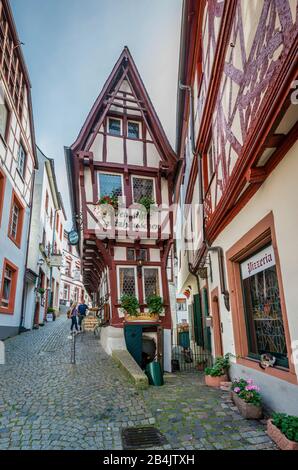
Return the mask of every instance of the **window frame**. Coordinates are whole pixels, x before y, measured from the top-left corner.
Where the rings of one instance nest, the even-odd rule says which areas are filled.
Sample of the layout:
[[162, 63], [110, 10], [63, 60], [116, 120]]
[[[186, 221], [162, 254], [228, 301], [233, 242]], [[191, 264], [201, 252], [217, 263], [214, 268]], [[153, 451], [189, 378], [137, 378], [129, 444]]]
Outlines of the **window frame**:
[[2, 216], [3, 210], [5, 193], [6, 183], [6, 176], [4, 172], [3, 172], [0, 167], [0, 228], [1, 226]]
[[104, 171], [99, 171], [97, 172], [98, 188], [98, 199], [99, 199], [107, 194], [105, 194], [101, 195], [100, 182], [100, 175], [116, 176], [120, 176], [121, 180], [121, 190], [122, 194], [119, 197], [123, 198], [125, 196], [124, 191], [123, 173], [108, 172]]
[[5, 144], [6, 145], [7, 145], [9, 130], [11, 119], [11, 107], [10, 107], [6, 98], [6, 96], [4, 96], [3, 100], [3, 104], [6, 108], [7, 112], [7, 116], [6, 125], [4, 136], [3, 136], [0, 131], [0, 136]]
[[[119, 137], [123, 136], [123, 120], [121, 118], [115, 117], [110, 117], [109, 115], [108, 119], [107, 128], [107, 132], [110, 136], [114, 136]], [[112, 132], [110, 132], [110, 121], [114, 121], [112, 120], [121, 122], [120, 123], [120, 133], [118, 134], [116, 134]]]
[[[8, 227], [8, 237], [19, 249], [21, 246], [24, 219], [25, 207], [20, 199], [14, 190], [12, 192], [11, 203], [9, 220]], [[12, 216], [13, 208], [15, 204], [18, 206], [19, 210], [19, 215], [18, 220], [16, 237], [14, 238], [11, 234], [11, 230]]]
[[[137, 140], [141, 140], [141, 123], [138, 121], [130, 119], [127, 119], [127, 137], [128, 139]], [[135, 124], [137, 124], [138, 128], [138, 137], [134, 137], [129, 135], [129, 125], [130, 123]]]
[[[0, 313], [3, 314], [13, 315], [14, 313], [15, 302], [18, 277], [18, 271], [19, 271], [18, 267], [6, 258], [5, 257], [3, 261], [2, 276], [1, 284], [0, 299]], [[5, 307], [1, 305], [2, 301], [4, 286], [5, 270], [8, 268], [13, 272], [11, 284], [11, 289], [10, 289], [8, 306], [6, 307]]]
[[160, 290], [159, 296], [162, 298], [163, 298], [163, 287], [162, 283], [161, 270], [160, 266], [154, 266], [148, 265], [150, 266], [143, 266], [142, 269], [142, 287], [143, 293], [144, 303], [146, 303], [145, 281], [145, 270], [152, 269], [153, 269], [157, 270]]
[[121, 296], [120, 279], [120, 270], [123, 269], [132, 269], [134, 270], [135, 290], [135, 297], [139, 300], [138, 284], [137, 279], [137, 267], [134, 265], [117, 265], [117, 294], [119, 302], [120, 303]]
[[[21, 177], [24, 181], [25, 180], [27, 167], [27, 160], [28, 154], [22, 141], [20, 141], [19, 144], [18, 152], [17, 169], [18, 173]], [[22, 149], [24, 154], [23, 167], [21, 172], [21, 169], [19, 167], [20, 155], [20, 151]]]
[[132, 198], [133, 204], [138, 204], [140, 203], [136, 201], [134, 195], [134, 179], [140, 179], [149, 180], [153, 181], [153, 196], [152, 196], [156, 204], [157, 204], [156, 197], [156, 179], [153, 177], [144, 176], [132, 175], [132, 179], [131, 182], [132, 182], [131, 186], [132, 194]]

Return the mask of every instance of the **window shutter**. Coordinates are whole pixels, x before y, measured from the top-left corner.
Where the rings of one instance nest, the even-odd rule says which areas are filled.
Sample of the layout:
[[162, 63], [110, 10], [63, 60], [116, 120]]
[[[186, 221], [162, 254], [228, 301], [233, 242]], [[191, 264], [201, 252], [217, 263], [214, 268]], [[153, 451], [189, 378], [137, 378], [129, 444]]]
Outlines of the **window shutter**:
[[204, 345], [204, 340], [202, 322], [202, 312], [200, 298], [200, 294], [195, 294], [194, 297], [193, 317], [194, 321], [194, 334], [195, 340], [197, 345], [203, 347]]

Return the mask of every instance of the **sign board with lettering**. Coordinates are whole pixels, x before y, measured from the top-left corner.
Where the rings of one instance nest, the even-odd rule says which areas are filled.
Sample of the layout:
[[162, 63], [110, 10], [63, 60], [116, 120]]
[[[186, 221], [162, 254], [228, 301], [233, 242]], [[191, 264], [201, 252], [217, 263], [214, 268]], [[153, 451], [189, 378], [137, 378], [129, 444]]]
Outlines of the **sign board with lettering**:
[[71, 245], [77, 245], [79, 241], [79, 235], [77, 231], [73, 230], [69, 232], [68, 236], [68, 240]]
[[245, 279], [254, 275], [271, 267], [276, 265], [275, 260], [274, 251], [272, 245], [270, 245], [248, 259], [241, 263], [241, 271], [242, 279]]
[[56, 255], [51, 255], [50, 260], [50, 266], [55, 267], [61, 267], [62, 265], [62, 254], [54, 254]]

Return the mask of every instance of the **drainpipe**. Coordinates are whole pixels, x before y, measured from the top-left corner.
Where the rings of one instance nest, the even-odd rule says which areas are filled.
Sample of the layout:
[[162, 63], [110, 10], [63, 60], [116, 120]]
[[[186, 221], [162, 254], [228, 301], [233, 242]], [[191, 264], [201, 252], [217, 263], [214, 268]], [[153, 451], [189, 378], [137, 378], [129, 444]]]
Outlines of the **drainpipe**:
[[[200, 151], [196, 152], [195, 142], [194, 121], [194, 112], [193, 91], [191, 86], [185, 85], [179, 83], [179, 88], [187, 90], [189, 92], [190, 100], [190, 119], [192, 148], [192, 152], [195, 158], [197, 152], [197, 157], [199, 185], [199, 203], [202, 209], [203, 231], [203, 243], [206, 247], [208, 251], [216, 252], [218, 256], [218, 264], [219, 268], [220, 284], [221, 292], [224, 298], [224, 303], [227, 310], [230, 311], [230, 306], [229, 293], [227, 289], [226, 284], [224, 268], [223, 251], [222, 247], [218, 246], [210, 246], [206, 237], [204, 219], [205, 221], [204, 212], [204, 204], [203, 185], [202, 162], [202, 155]], [[189, 271], [197, 278], [198, 286], [199, 284], [196, 270], [192, 268], [189, 263]]]

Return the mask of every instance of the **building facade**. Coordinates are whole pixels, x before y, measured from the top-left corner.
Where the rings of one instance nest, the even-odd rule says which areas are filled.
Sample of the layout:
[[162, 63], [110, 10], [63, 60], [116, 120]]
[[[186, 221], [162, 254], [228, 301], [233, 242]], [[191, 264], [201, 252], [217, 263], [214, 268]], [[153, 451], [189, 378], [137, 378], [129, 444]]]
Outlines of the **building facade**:
[[[180, 56], [177, 131], [177, 153], [182, 162], [176, 181], [175, 198], [179, 203], [177, 225], [180, 235], [178, 245], [180, 251], [178, 285], [181, 293], [189, 289], [195, 316], [201, 330], [197, 342], [214, 355], [233, 353], [231, 377], [253, 378], [260, 386], [267, 406], [275, 410], [298, 414], [297, 357], [298, 324], [295, 295], [298, 276], [298, 262], [296, 246], [298, 193], [296, 184], [297, 166], [297, 84], [297, 0], [253, 2], [249, 0], [215, 1], [209, 0], [201, 2], [186, 0], [183, 7]], [[273, 367], [264, 368], [262, 361], [265, 354], [274, 361]]]
[[48, 308], [54, 308], [57, 315], [59, 311], [59, 295], [61, 282], [60, 278], [61, 272], [64, 226], [66, 221], [66, 217], [60, 193], [58, 189], [55, 172], [54, 160], [45, 156], [37, 146], [37, 152], [39, 168], [36, 172], [35, 179], [31, 220], [28, 255], [26, 270], [26, 283], [24, 287], [24, 294], [25, 298], [22, 316], [21, 326], [27, 329], [36, 328], [47, 320], [47, 314]]
[[81, 260], [77, 246], [73, 246], [69, 243], [68, 236], [68, 232], [64, 230], [63, 243], [63, 253], [61, 272], [61, 280], [59, 298], [61, 311], [65, 307], [69, 307], [72, 302], [79, 302], [83, 301], [88, 304], [90, 299], [84, 287], [81, 271]]
[[[124, 49], [95, 103], [75, 143], [65, 151], [74, 213], [81, 229], [80, 244], [84, 285], [95, 302], [104, 309], [105, 318], [109, 325], [102, 332], [101, 341], [108, 354], [114, 349], [128, 349], [141, 366], [145, 342], [150, 343], [166, 370], [170, 370], [171, 340], [171, 306], [168, 279], [173, 280], [173, 221], [168, 209], [171, 204], [174, 174], [177, 161], [176, 156], [167, 139], [128, 49]], [[140, 306], [140, 315], [134, 322], [128, 321], [119, 301], [124, 294], [136, 297]], [[148, 311], [147, 300], [152, 294], [163, 299], [164, 310], [156, 321], [142, 320]], [[152, 204], [154, 210], [148, 214], [141, 202], [146, 200], [148, 207]], [[104, 203], [108, 199], [115, 210], [111, 213]], [[163, 214], [162, 203], [166, 207]]]
[[24, 299], [25, 271], [27, 255], [34, 180], [34, 169], [38, 167], [36, 152], [29, 77], [21, 49], [21, 45], [8, 1], [0, 0], [0, 7], [0, 340], [18, 333]]

